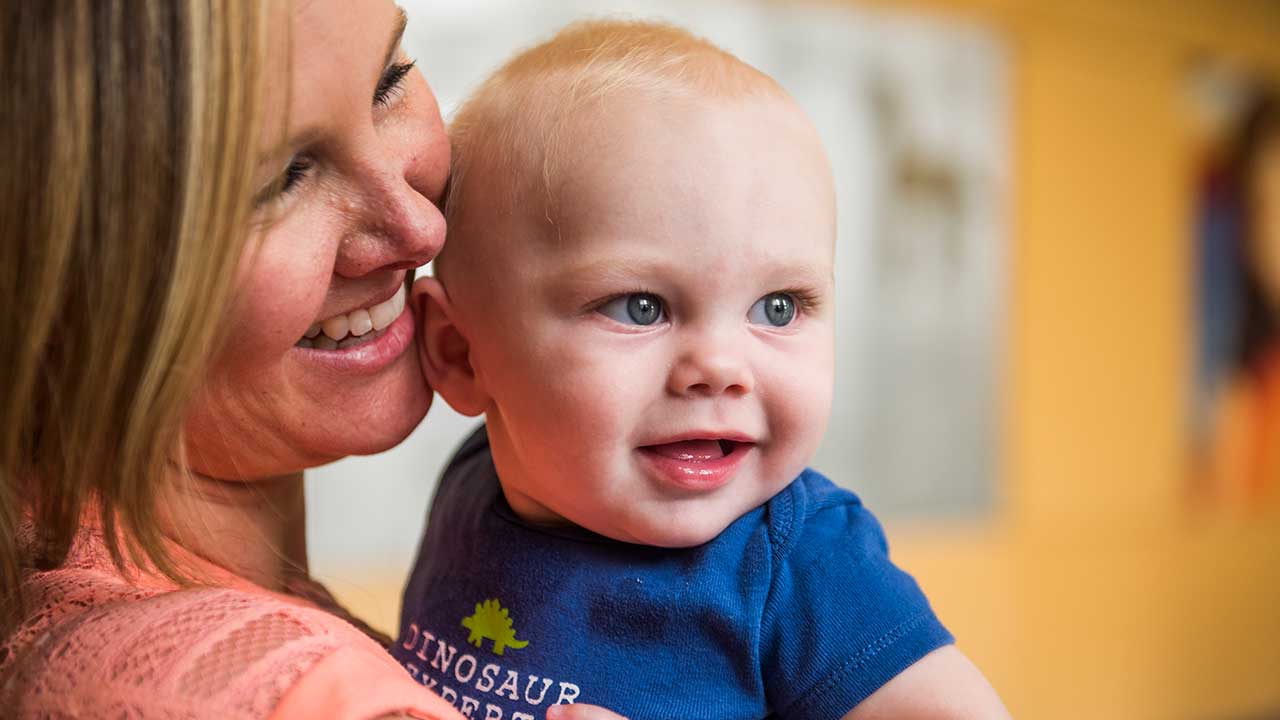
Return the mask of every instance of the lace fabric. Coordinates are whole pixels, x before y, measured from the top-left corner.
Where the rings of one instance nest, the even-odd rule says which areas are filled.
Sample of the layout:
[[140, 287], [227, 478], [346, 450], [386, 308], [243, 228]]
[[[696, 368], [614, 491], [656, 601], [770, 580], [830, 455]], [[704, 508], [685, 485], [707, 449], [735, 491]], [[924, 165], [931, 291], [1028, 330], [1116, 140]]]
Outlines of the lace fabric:
[[[315, 708], [309, 694], [323, 695], [328, 708], [342, 707], [345, 718], [376, 717], [395, 711], [422, 718], [456, 718], [449, 705], [417, 684], [371, 639], [343, 619], [303, 600], [274, 594], [245, 582], [235, 587], [180, 588], [148, 575], [125, 578], [111, 564], [99, 539], [89, 534], [76, 544], [65, 566], [51, 571], [29, 571], [23, 579], [29, 608], [22, 624], [0, 646], [0, 716], [20, 718], [283, 718], [281, 705]], [[325, 665], [324, 682], [307, 682], [309, 673], [319, 665]], [[379, 689], [378, 697], [366, 696], [371, 684]], [[353, 679], [346, 688], [341, 678]]]

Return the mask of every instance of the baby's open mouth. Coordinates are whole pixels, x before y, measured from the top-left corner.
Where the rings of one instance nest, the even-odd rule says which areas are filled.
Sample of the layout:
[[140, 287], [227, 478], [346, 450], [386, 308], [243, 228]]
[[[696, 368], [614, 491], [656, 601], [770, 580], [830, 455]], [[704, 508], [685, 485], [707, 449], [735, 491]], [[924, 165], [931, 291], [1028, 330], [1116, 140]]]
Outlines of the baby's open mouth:
[[644, 446], [639, 449], [669, 458], [689, 462], [705, 462], [725, 457], [731, 454], [738, 446], [750, 445], [748, 443], [725, 439], [694, 439]]
[[366, 343], [382, 336], [405, 309], [407, 289], [402, 285], [391, 298], [368, 308], [362, 308], [326, 319], [313, 325], [297, 343], [296, 347], [326, 350], [344, 349]]

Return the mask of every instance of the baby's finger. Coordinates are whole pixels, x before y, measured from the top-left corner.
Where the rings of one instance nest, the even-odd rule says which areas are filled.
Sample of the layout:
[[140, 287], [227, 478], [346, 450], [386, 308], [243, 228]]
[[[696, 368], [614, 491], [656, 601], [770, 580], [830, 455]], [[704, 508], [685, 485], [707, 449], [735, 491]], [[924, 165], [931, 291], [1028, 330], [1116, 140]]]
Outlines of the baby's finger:
[[547, 720], [627, 720], [625, 717], [601, 707], [587, 704], [574, 703], [554, 705], [548, 708], [547, 715]]

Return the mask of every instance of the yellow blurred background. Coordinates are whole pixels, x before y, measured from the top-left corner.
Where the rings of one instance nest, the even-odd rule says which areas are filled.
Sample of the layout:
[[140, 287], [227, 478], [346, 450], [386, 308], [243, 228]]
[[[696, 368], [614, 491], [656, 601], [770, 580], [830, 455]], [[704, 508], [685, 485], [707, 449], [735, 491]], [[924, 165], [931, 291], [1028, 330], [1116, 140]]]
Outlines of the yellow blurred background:
[[1192, 60], [1203, 53], [1232, 58], [1280, 78], [1280, 3], [1153, 0], [1148, 2], [954, 0], [909, 4], [988, 23], [1005, 36], [1011, 48], [1012, 205], [1005, 427], [997, 520], [992, 527], [889, 526], [895, 559], [915, 574], [965, 651], [984, 669], [1017, 717], [1143, 718], [1280, 717], [1280, 515], [1274, 506], [1248, 512], [1199, 506], [1189, 501], [1186, 407], [1192, 357], [1194, 149], [1186, 111], [1186, 76]]
[[[1011, 187], [1000, 457], [994, 516], [983, 520], [887, 522], [894, 559], [916, 576], [963, 649], [987, 673], [1015, 716], [1029, 718], [1280, 718], [1280, 507], [1220, 508], [1195, 504], [1188, 496], [1187, 406], [1194, 326], [1193, 211], [1197, 160], [1186, 108], [1187, 74], [1193, 60], [1205, 54], [1236, 60], [1280, 79], [1280, 3], [1257, 0], [1085, 0], [1054, 2], [1006, 0], [880, 0], [859, 5], [934, 13], [983, 25], [1007, 44], [1009, 54]], [[331, 587], [353, 611], [394, 634], [403, 577], [393, 573], [373, 577], [356, 571]]]

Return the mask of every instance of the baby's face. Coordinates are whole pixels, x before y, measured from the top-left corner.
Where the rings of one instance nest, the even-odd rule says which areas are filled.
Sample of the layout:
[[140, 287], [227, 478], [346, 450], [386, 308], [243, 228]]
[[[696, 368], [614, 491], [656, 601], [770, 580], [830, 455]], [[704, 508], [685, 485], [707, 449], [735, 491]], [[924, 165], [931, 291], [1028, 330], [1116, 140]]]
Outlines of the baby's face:
[[478, 384], [490, 401], [486, 409], [493, 452], [507, 498], [515, 511], [533, 522], [570, 522], [618, 540], [667, 547], [699, 545], [788, 485], [814, 453], [826, 426], [832, 396], [834, 202], [828, 166], [815, 133], [797, 110], [779, 99], [732, 101], [608, 103], [609, 112], [574, 122], [563, 137], [567, 148], [555, 174], [553, 225], [548, 223], [540, 196], [524, 203], [528, 212], [494, 220], [491, 215], [466, 232], [487, 234], [458, 287], [446, 277], [470, 350]]

